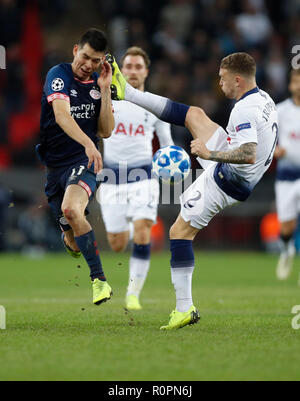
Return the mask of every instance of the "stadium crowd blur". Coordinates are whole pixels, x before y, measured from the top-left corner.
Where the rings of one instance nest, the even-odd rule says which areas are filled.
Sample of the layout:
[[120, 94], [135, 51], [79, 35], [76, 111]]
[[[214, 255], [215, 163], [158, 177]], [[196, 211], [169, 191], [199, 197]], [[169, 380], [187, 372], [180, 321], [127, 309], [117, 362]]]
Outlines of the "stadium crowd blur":
[[[127, 47], [133, 45], [141, 46], [150, 54], [152, 69], [145, 89], [181, 102], [202, 107], [213, 120], [225, 127], [232, 105], [231, 101], [225, 99], [219, 87], [218, 66], [221, 58], [232, 52], [247, 51], [253, 55], [257, 63], [257, 81], [259, 86], [271, 94], [276, 103], [287, 97], [287, 77], [292, 57], [291, 48], [300, 42], [300, 0], [273, 1], [269, 0], [87, 0], [83, 4], [78, 0], [54, 0], [47, 2], [40, 0], [0, 0], [0, 44], [6, 48], [6, 70], [0, 70], [0, 170], [23, 166], [41, 169], [34, 153], [34, 146], [38, 141], [41, 91], [46, 72], [55, 64], [72, 60], [70, 38], [78, 38], [87, 27], [95, 26], [106, 31], [109, 38], [111, 52], [119, 59]], [[189, 150], [189, 135], [182, 135], [184, 128], [172, 126], [172, 133], [175, 143]], [[274, 164], [268, 174], [274, 173]]]

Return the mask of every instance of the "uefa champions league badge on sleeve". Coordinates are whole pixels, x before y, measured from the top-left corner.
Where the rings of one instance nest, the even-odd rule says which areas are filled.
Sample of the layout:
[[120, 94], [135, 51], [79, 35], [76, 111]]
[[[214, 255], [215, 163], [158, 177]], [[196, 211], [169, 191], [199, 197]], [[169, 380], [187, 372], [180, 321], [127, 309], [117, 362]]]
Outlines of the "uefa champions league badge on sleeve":
[[52, 80], [51, 86], [52, 90], [57, 91], [61, 91], [64, 87], [64, 81], [60, 78], [56, 78]]
[[190, 158], [186, 151], [182, 147], [171, 145], [173, 146], [167, 146], [160, 149], [154, 154], [152, 162], [152, 170], [155, 176], [160, 179], [164, 183], [170, 183], [168, 184], [178, 183], [182, 181], [189, 175], [191, 167], [191, 163]]

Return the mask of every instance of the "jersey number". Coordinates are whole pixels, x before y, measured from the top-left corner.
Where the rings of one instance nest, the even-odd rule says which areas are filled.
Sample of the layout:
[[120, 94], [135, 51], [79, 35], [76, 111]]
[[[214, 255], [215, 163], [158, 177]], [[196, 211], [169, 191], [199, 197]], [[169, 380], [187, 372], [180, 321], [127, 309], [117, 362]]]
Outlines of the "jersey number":
[[265, 166], [268, 166], [272, 161], [273, 155], [278, 139], [278, 127], [277, 123], [274, 123], [272, 126], [272, 132], [276, 131], [275, 132], [275, 140], [274, 142], [269, 156], [265, 163]]
[[81, 175], [81, 174], [85, 168], [86, 167], [82, 165], [81, 164], [77, 170], [77, 168], [73, 168], [72, 171], [71, 175], [73, 176], [75, 175], [79, 175], [77, 176]]

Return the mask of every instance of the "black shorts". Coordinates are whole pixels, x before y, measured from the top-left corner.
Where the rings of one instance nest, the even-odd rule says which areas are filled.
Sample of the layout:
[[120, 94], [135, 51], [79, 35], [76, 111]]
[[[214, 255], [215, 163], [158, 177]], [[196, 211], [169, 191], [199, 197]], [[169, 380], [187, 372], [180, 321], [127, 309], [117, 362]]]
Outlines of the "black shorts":
[[48, 168], [47, 179], [45, 190], [49, 205], [55, 217], [64, 231], [70, 229], [65, 220], [61, 211], [61, 207], [66, 188], [72, 184], [76, 184], [82, 187], [87, 193], [90, 200], [92, 198], [98, 186], [96, 175], [93, 170], [93, 165], [90, 170], [87, 167], [87, 163], [80, 162], [70, 167], [58, 168]]

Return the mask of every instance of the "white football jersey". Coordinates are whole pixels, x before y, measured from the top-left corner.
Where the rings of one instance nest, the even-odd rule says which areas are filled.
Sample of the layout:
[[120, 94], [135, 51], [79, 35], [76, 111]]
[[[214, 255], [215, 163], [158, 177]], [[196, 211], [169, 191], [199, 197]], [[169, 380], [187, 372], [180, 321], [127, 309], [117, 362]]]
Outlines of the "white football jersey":
[[154, 132], [156, 132], [161, 147], [172, 145], [174, 144], [171, 135], [171, 128], [169, 124], [160, 120], [154, 115], [141, 107], [127, 101], [113, 101], [113, 105], [115, 122], [115, 128], [110, 137], [103, 140], [104, 146], [104, 166], [108, 168], [118, 168], [120, 162], [126, 162], [128, 167], [139, 167], [151, 164], [153, 155], [152, 142]]
[[279, 127], [279, 138], [278, 142], [286, 151], [285, 156], [278, 160], [278, 167], [287, 167], [294, 168], [292, 167], [300, 168], [300, 107], [295, 104], [291, 98], [290, 98], [276, 105], [278, 111]]
[[265, 92], [256, 88], [246, 93], [235, 105], [231, 112], [227, 128], [227, 140], [228, 152], [235, 149], [246, 143], [257, 143], [256, 154], [256, 160], [254, 164], [228, 164], [228, 166], [233, 173], [247, 183], [247, 185], [251, 190], [261, 178], [271, 163], [276, 145], [278, 129], [278, 117], [276, 107], [270, 96]]

